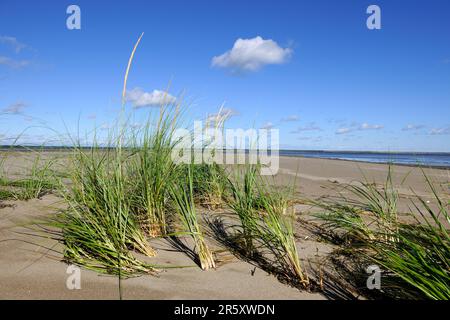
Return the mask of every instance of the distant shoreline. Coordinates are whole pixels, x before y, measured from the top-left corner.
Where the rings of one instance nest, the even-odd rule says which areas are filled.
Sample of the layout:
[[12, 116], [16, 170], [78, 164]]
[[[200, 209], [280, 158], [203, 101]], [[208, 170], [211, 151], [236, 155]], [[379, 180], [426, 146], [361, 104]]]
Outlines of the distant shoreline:
[[[378, 154], [419, 155], [443, 155], [450, 156], [450, 152], [440, 152], [432, 151], [434, 152], [412, 151], [371, 151], [339, 150], [301, 149], [279, 149], [279, 154], [288, 152], [297, 153], [295, 152], [311, 153], [319, 153], [328, 154], [337, 153], [360, 154]], [[13, 151], [27, 151], [27, 149], [33, 149], [35, 150], [40, 149], [44, 151], [58, 151], [71, 149], [78, 148], [73, 146], [57, 146], [19, 145], [15, 146], [5, 145], [0, 145], [0, 151], [4, 150], [13, 149], [19, 149]], [[82, 146], [81, 149], [88, 149], [92, 148], [92, 146]], [[103, 149], [111, 149], [115, 147], [97, 147]], [[238, 149], [238, 151], [248, 151], [248, 149]], [[232, 151], [229, 148], [228, 151]], [[224, 149], [225, 152], [227, 149]], [[284, 157], [286, 154], [283, 154]]]
[[[280, 157], [306, 158], [313, 159], [322, 159], [346, 161], [361, 163], [378, 164], [387, 164], [411, 167], [416, 167], [442, 169], [450, 169], [450, 152], [390, 152], [368, 151], [349, 151], [301, 150], [283, 149], [278, 151]], [[0, 152], [30, 152], [34, 151], [53, 152], [71, 152], [76, 147], [62, 146], [0, 146]], [[379, 160], [375, 158], [382, 155], [390, 156], [415, 157], [444, 157], [448, 164], [433, 163], [419, 162], [410, 163], [394, 160], [396, 159], [384, 160]], [[370, 160], [358, 158], [352, 159], [351, 155], [373, 156], [374, 158]], [[248, 150], [233, 150], [236, 152], [248, 152]], [[114, 147], [100, 147], [105, 150], [111, 149]], [[87, 150], [91, 148], [90, 146], [80, 147]]]
[[280, 157], [296, 158], [309, 159], [332, 160], [333, 161], [343, 161], [348, 162], [368, 164], [389, 165], [393, 165], [398, 166], [422, 168], [433, 169], [437, 169], [450, 170], [450, 164], [449, 166], [441, 165], [435, 165], [419, 164], [421, 163], [415, 164], [402, 163], [392, 162], [384, 162], [357, 160], [344, 159], [340, 158], [320, 157], [312, 157], [292, 155], [280, 155]]

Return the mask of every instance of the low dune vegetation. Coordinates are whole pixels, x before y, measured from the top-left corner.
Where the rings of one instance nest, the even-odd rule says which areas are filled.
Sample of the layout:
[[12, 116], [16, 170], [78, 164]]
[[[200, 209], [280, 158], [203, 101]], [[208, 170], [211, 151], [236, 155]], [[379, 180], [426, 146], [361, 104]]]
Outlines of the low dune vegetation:
[[[161, 106], [154, 124], [149, 123], [137, 131], [127, 126], [126, 122], [115, 132], [111, 132], [106, 146], [95, 141], [88, 147], [74, 143], [64, 175], [55, 170], [55, 161], [41, 158], [41, 152], [34, 152], [29, 171], [19, 177], [9, 178], [3, 171], [0, 180], [1, 200], [26, 200], [52, 193], [63, 199], [66, 208], [38, 224], [47, 235], [63, 243], [65, 261], [101, 273], [116, 275], [120, 279], [143, 274], [156, 275], [164, 268], [175, 268], [183, 266], [151, 264], [152, 257], [158, 254], [151, 244], [154, 238], [167, 240], [169, 244], [184, 243], [177, 249], [190, 251], [194, 263], [204, 270], [221, 268], [215, 250], [226, 250], [239, 259], [246, 261], [279, 278], [282, 282], [303, 290], [326, 290], [322, 283], [328, 275], [315, 276], [310, 263], [304, 260], [300, 245], [304, 236], [296, 225], [302, 222], [294, 205], [300, 201], [294, 187], [281, 187], [260, 174], [261, 164], [232, 165], [183, 163], [172, 162], [171, 155], [177, 146], [177, 140], [172, 137], [179, 114], [179, 106]], [[328, 278], [350, 285], [362, 296], [367, 298], [450, 299], [450, 217], [448, 211], [449, 202], [424, 173], [424, 178], [434, 199], [426, 199], [419, 195], [410, 198], [408, 209], [400, 209], [398, 192], [389, 169], [384, 185], [378, 185], [368, 180], [343, 185], [341, 195], [313, 200], [301, 199], [303, 203], [310, 202], [316, 219], [317, 235], [324, 241], [332, 244], [335, 249], [328, 260], [340, 268], [340, 278], [332, 275]], [[366, 289], [367, 269], [370, 265], [378, 265], [383, 272], [383, 285], [379, 292]], [[222, 248], [211, 245], [218, 242]]]
[[323, 236], [337, 244], [336, 256], [347, 257], [347, 268], [363, 274], [362, 266], [375, 265], [384, 270], [382, 295], [393, 298], [449, 300], [450, 295], [450, 216], [448, 211], [449, 201], [441, 198], [431, 180], [424, 174], [425, 179], [434, 198], [434, 202], [417, 195], [410, 199], [409, 210], [403, 211], [398, 208], [398, 193], [392, 182], [392, 173], [389, 169], [385, 185], [380, 189], [367, 180], [356, 185], [344, 186], [348, 194], [336, 198], [314, 201], [321, 211], [317, 216], [322, 222]]
[[[162, 133], [148, 130], [166, 130], [163, 125], [148, 126], [139, 134], [135, 132], [113, 147], [103, 148], [98, 143], [88, 148], [79, 146], [72, 149], [71, 163], [68, 167], [69, 182], [52, 183], [51, 190], [64, 199], [67, 208], [43, 223], [50, 235], [64, 244], [64, 257], [66, 261], [102, 273], [112, 274], [124, 278], [141, 274], [156, 275], [162, 269], [183, 266], [151, 264], [151, 258], [158, 254], [151, 244], [154, 238], [167, 240], [169, 244], [184, 243], [177, 249], [188, 250], [194, 254], [193, 260], [203, 271], [220, 267], [212, 240], [219, 240], [220, 245], [239, 259], [246, 261], [279, 278], [282, 282], [303, 290], [322, 290], [321, 279], [313, 275], [299, 248], [303, 237], [296, 225], [300, 222], [295, 206], [299, 199], [294, 186], [278, 187], [266, 177], [260, 175], [260, 165], [176, 164], [171, 160], [169, 151], [177, 146], [171, 142], [170, 131], [164, 138]], [[379, 186], [369, 180], [342, 186], [341, 196], [311, 200], [320, 238], [334, 245], [333, 258], [346, 262], [339, 267], [350, 271], [341, 275], [363, 296], [369, 298], [448, 299], [450, 295], [450, 219], [448, 211], [449, 200], [444, 200], [431, 181], [423, 174], [435, 199], [431, 201], [420, 196], [411, 197], [408, 211], [398, 209], [399, 195], [389, 171], [384, 185]], [[378, 265], [383, 271], [383, 285], [381, 291], [374, 292], [365, 288], [368, 265]], [[42, 185], [54, 178], [49, 163], [43, 173], [36, 169], [32, 175]], [[163, 116], [159, 121], [174, 123], [165, 118], [175, 114], [162, 112]], [[147, 139], [147, 144], [140, 149], [138, 139]], [[152, 180], [148, 172], [159, 172]], [[133, 253], [138, 253], [148, 258], [143, 260]], [[159, 161], [168, 163], [150, 163]]]
[[[69, 183], [60, 182], [55, 192], [63, 198], [67, 208], [43, 223], [45, 230], [51, 230], [51, 235], [63, 243], [65, 260], [95, 271], [126, 277], [138, 274], [156, 274], [162, 267], [138, 260], [133, 251], [152, 258], [157, 253], [150, 244], [153, 238], [166, 238], [172, 243], [175, 237], [179, 243], [188, 236], [193, 247], [183, 246], [195, 253], [195, 260], [203, 270], [216, 268], [215, 254], [206, 241], [205, 224], [200, 213], [202, 207], [211, 210], [228, 207], [242, 226], [236, 235], [244, 241], [249, 256], [255, 254], [266, 255], [278, 265], [282, 273], [293, 276], [308, 290], [308, 277], [302, 268], [297, 250], [293, 226], [293, 208], [284, 194], [269, 190], [267, 182], [259, 175], [260, 165], [245, 165], [233, 170], [217, 164], [176, 163], [170, 158], [178, 143], [172, 137], [179, 114], [177, 104], [160, 107], [158, 117], [149, 117], [149, 122], [138, 131], [128, 127], [126, 122], [116, 131], [110, 133], [106, 148], [95, 140], [90, 147], [84, 147], [75, 141], [76, 146], [72, 149], [71, 162], [67, 168]], [[157, 122], [151, 123], [154, 118]]]
[[[177, 144], [172, 137], [174, 117], [178, 117], [178, 113], [166, 112], [162, 106], [157, 124], [144, 126], [140, 132], [129, 133], [128, 128], [121, 128], [119, 132], [111, 133], [107, 149], [95, 142], [88, 148], [79, 145], [73, 148], [72, 163], [68, 166], [70, 183], [60, 183], [57, 192], [64, 198], [67, 208], [44, 224], [65, 246], [64, 255], [67, 262], [77, 264], [96, 271], [126, 277], [137, 274], [155, 274], [164, 267], [142, 262], [134, 255], [133, 250], [148, 257], [154, 257], [156, 252], [151, 245], [152, 238], [166, 238], [171, 244], [176, 237], [178, 242], [190, 237], [192, 248], [184, 247], [195, 253], [195, 260], [203, 270], [216, 268], [215, 254], [206, 241], [206, 224], [200, 212], [206, 209], [218, 216], [217, 208], [225, 208], [234, 216], [237, 223], [233, 236], [238, 243], [242, 243], [248, 257], [263, 256], [272, 261], [275, 268], [269, 272], [276, 274], [280, 273], [305, 289], [309, 289], [309, 279], [300, 261], [293, 227], [295, 216], [291, 192], [274, 189], [260, 174], [260, 165], [246, 165], [230, 168], [216, 164], [176, 164], [170, 157]], [[178, 106], [164, 106], [175, 110]]]
[[7, 159], [8, 154], [6, 153], [0, 157], [0, 200], [27, 200], [35, 198], [39, 198], [46, 194], [50, 193], [57, 188], [57, 180], [52, 169], [53, 161], [48, 161], [41, 158], [42, 151], [29, 151], [32, 155], [30, 162], [26, 167], [22, 169], [22, 173], [20, 177], [9, 178], [4, 170], [4, 166]]
[[300, 263], [294, 231], [295, 212], [294, 212], [293, 189], [284, 190], [275, 188], [259, 175], [259, 165], [246, 165], [243, 170], [236, 170], [236, 177], [228, 180], [232, 191], [232, 199], [228, 205], [239, 218], [238, 234], [243, 242], [242, 251], [246, 257], [258, 259], [265, 255], [271, 257], [271, 266], [268, 271], [289, 279], [292, 284], [300, 284], [302, 288], [309, 289], [309, 277]]
[[[137, 129], [130, 125], [124, 106], [116, 124], [108, 133], [108, 140], [99, 142], [95, 137], [87, 145], [72, 137], [69, 160], [62, 175], [53, 170], [54, 162], [50, 160], [44, 161], [37, 155], [27, 176], [9, 180], [0, 170], [0, 200], [25, 200], [39, 197], [51, 192], [63, 199], [64, 208], [47, 219], [36, 223], [45, 234], [63, 244], [64, 261], [101, 273], [112, 274], [120, 279], [143, 274], [156, 275], [163, 269], [183, 266], [153, 264], [151, 259], [159, 253], [151, 244], [156, 239], [168, 242], [190, 252], [194, 263], [206, 271], [221, 268], [213, 242], [239, 259], [249, 262], [299, 290], [323, 290], [322, 277], [314, 277], [300, 248], [304, 237], [296, 226], [301, 222], [296, 204], [300, 202], [294, 186], [279, 187], [260, 174], [261, 164], [225, 165], [214, 163], [177, 163], [171, 159], [180, 142], [174, 135], [182, 120], [181, 98], [154, 109], [143, 126]], [[343, 186], [344, 193], [339, 198], [301, 199], [311, 204], [317, 220], [315, 226], [321, 240], [331, 243], [335, 249], [332, 256], [345, 261], [345, 266], [363, 276], [352, 284], [361, 295], [370, 298], [450, 299], [450, 217], [448, 212], [449, 200], [442, 199], [431, 180], [427, 181], [434, 198], [432, 202], [419, 196], [410, 199], [410, 210], [405, 212], [398, 209], [399, 196], [389, 172], [384, 186], [380, 187], [368, 181]], [[365, 268], [372, 264], [380, 266], [386, 279], [380, 294], [363, 289], [367, 275]], [[225, 119], [219, 116], [213, 122], [213, 130], [223, 130]], [[124, 82], [124, 99], [128, 74], [140, 37], [130, 57]], [[352, 282], [349, 272], [344, 280]], [[0, 158], [0, 169], [4, 162], [4, 158]]]

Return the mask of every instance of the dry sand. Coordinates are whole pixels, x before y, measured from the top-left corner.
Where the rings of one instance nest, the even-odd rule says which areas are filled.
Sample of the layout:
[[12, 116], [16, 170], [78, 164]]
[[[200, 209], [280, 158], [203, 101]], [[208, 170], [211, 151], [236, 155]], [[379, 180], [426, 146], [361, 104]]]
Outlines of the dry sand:
[[[66, 288], [67, 273], [67, 264], [62, 262], [61, 247], [56, 241], [29, 235], [29, 230], [22, 225], [41, 217], [53, 214], [63, 205], [60, 199], [53, 195], [49, 195], [42, 198], [25, 201], [6, 202], [7, 206], [0, 209], [0, 299], [119, 299], [118, 279], [110, 276], [103, 276], [87, 270], [81, 270], [81, 290], [70, 290]], [[248, 263], [239, 260], [227, 252], [220, 255], [225, 261], [216, 270], [202, 271], [184, 254], [175, 250], [166, 241], [160, 240], [153, 243], [159, 254], [150, 261], [157, 263], [191, 267], [164, 271], [158, 277], [146, 276], [123, 280], [123, 298], [128, 299], [324, 299], [333, 297], [327, 294], [304, 292], [282, 283], [276, 278], [259, 269]], [[314, 198], [335, 193], [339, 183], [348, 183], [362, 179], [362, 171], [368, 178], [382, 184], [389, 166], [380, 164], [359, 163], [348, 161], [286, 157], [280, 159], [280, 171], [276, 179], [278, 183], [286, 183], [296, 177], [299, 195]], [[421, 170], [414, 167], [394, 166], [394, 178], [398, 183], [407, 175], [406, 181], [400, 188], [403, 205], [412, 194], [411, 187], [420, 195], [431, 198], [430, 191], [426, 188]], [[299, 225], [299, 252], [303, 259], [315, 260], [323, 258], [331, 251], [331, 247], [317, 241], [313, 235]], [[449, 188], [449, 171], [441, 169], [426, 169], [427, 174], [440, 187], [440, 192], [448, 194]], [[11, 175], [20, 174], [26, 164], [24, 158], [28, 156], [21, 153], [8, 158], [6, 165]], [[299, 214], [306, 218], [308, 215], [306, 206], [299, 206]]]

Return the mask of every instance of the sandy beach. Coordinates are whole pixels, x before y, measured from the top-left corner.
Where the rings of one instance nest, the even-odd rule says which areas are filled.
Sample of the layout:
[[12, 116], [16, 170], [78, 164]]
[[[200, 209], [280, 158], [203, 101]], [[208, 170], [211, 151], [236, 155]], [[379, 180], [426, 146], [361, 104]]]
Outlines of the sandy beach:
[[[62, 248], [57, 241], [36, 236], [25, 224], [53, 214], [65, 205], [54, 193], [38, 199], [23, 201], [4, 201], [0, 209], [0, 299], [119, 299], [117, 277], [99, 275], [94, 272], [81, 269], [81, 290], [69, 290], [66, 286], [68, 265], [62, 261]], [[187, 255], [177, 250], [165, 240], [152, 240], [152, 245], [157, 251], [157, 256], [148, 260], [153, 263], [162, 265], [183, 266], [164, 270], [157, 276], [144, 276], [123, 280], [123, 299], [331, 299], [336, 297], [330, 292], [318, 292], [312, 293], [299, 290], [281, 282], [275, 277], [249, 263], [239, 260], [212, 239], [207, 240], [218, 253], [219, 266], [216, 270], [204, 271], [197, 267]], [[382, 184], [388, 171], [388, 165], [346, 161], [288, 157], [281, 157], [279, 174], [275, 177], [276, 183], [287, 184], [295, 179], [299, 198], [316, 198], [336, 193], [340, 185], [364, 179], [363, 174], [367, 179]], [[309, 205], [297, 205], [297, 213], [299, 220], [296, 226], [298, 239], [297, 244], [300, 256], [303, 261], [312, 261], [325, 260], [332, 247], [319, 241], [302, 222], [309, 219]], [[394, 182], [399, 185], [400, 205], [406, 207], [413, 191], [426, 199], [432, 197], [426, 186], [421, 168], [405, 166], [393, 166]], [[27, 162], [28, 153], [12, 153], [5, 162], [6, 171], [13, 176], [20, 174]], [[431, 180], [440, 188], [440, 192], [449, 194], [449, 171], [442, 169], [423, 169]], [[52, 153], [45, 156], [50, 157], [56, 156], [64, 160], [64, 155]], [[214, 212], [205, 212], [206, 217], [214, 216]]]

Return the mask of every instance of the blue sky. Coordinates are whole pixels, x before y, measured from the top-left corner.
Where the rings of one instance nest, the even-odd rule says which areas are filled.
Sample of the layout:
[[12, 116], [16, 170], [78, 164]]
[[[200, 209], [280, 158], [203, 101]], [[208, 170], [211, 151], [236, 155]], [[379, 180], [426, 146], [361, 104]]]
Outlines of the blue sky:
[[[139, 107], [135, 112], [136, 123], [155, 107], [151, 105], [158, 97], [157, 90], [164, 90], [171, 82], [170, 93], [173, 97], [184, 91], [189, 105], [190, 120], [199, 119], [217, 111], [222, 103], [236, 113], [228, 122], [228, 127], [243, 128], [270, 126], [280, 129], [280, 145], [286, 148], [348, 150], [450, 151], [450, 4], [447, 0], [377, 1], [170, 1], [17, 1], [1, 0], [0, 5], [0, 140], [16, 135], [26, 128], [25, 142], [39, 141], [53, 135], [49, 128], [59, 133], [105, 126], [117, 116], [124, 73], [131, 49], [141, 32], [145, 33], [134, 60], [128, 83], [130, 94], [127, 108]], [[72, 3], [81, 8], [81, 30], [68, 30], [66, 26], [67, 8]], [[381, 7], [381, 30], [368, 30], [366, 9], [371, 3]]]

